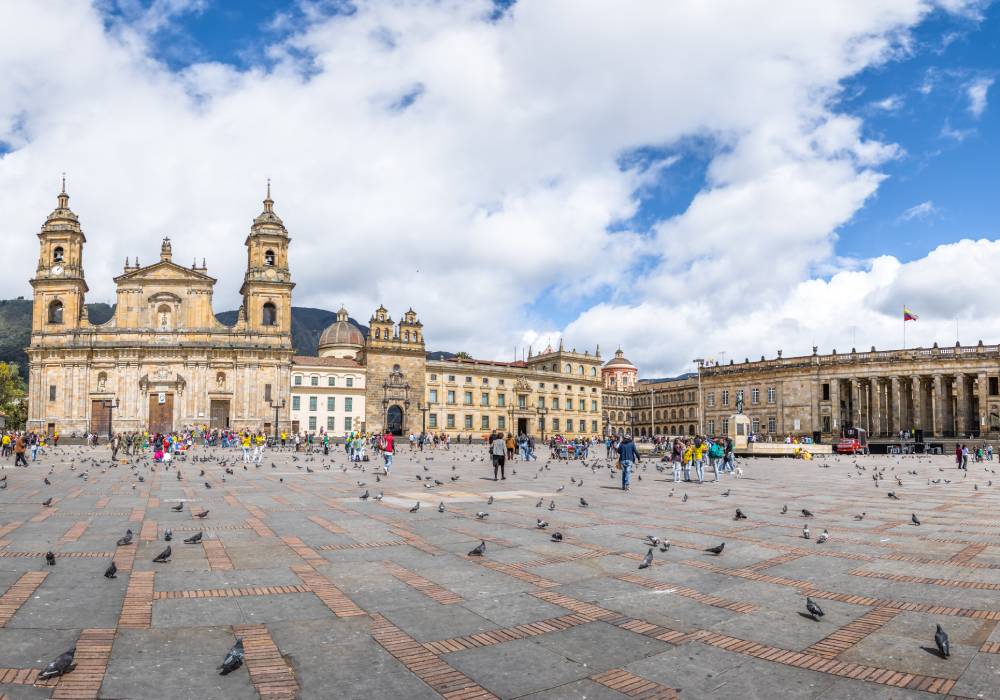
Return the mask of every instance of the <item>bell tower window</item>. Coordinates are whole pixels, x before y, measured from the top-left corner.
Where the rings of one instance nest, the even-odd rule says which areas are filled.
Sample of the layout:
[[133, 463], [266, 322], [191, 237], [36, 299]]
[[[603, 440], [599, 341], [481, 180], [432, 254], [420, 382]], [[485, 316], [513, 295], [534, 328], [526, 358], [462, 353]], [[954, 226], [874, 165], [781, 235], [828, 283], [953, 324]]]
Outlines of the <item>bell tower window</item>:
[[271, 250], [266, 250], [264, 257], [264, 262], [265, 266], [275, 266], [275, 253]]
[[63, 303], [59, 300], [53, 300], [48, 307], [48, 323], [53, 324], [63, 324]]
[[62, 263], [64, 260], [64, 249], [60, 246], [56, 246], [53, 250], [52, 258], [54, 263]]
[[262, 325], [267, 326], [273, 326], [277, 325], [277, 314], [276, 307], [272, 302], [268, 302], [263, 305], [262, 312]]

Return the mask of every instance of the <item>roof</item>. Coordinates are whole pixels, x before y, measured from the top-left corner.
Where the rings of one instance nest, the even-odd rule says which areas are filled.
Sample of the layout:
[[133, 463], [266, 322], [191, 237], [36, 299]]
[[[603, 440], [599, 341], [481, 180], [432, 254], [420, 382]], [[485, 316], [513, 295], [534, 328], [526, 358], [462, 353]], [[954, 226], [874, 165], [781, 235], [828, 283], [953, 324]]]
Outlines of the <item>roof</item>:
[[319, 349], [329, 346], [347, 345], [361, 347], [365, 342], [364, 335], [358, 326], [347, 319], [346, 312], [341, 318], [338, 314], [338, 320], [327, 327], [322, 333], [317, 344]]
[[362, 367], [356, 360], [348, 358], [305, 356], [296, 355], [292, 357], [292, 364], [295, 365], [315, 367], [338, 367], [354, 369], [359, 369]]
[[608, 361], [604, 366], [608, 368], [618, 366], [631, 368], [635, 368], [635, 365], [626, 358], [622, 357], [615, 357]]

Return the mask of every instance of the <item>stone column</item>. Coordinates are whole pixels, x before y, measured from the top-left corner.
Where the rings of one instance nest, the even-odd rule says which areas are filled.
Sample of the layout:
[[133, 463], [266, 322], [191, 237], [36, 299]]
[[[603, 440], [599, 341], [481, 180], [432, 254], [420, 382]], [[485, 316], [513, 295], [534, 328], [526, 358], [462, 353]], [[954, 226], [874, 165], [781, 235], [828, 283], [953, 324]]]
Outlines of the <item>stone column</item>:
[[943, 392], [943, 377], [939, 374], [934, 374], [932, 380], [931, 394], [932, 410], [932, 432], [935, 437], [941, 437], [944, 429], [942, 405], [944, 401]]
[[955, 386], [955, 414], [954, 419], [956, 434], [957, 437], [964, 438], [968, 435], [969, 429], [967, 418], [969, 413], [968, 408], [968, 404], [969, 398], [966, 385], [966, 376], [960, 373], [955, 375], [954, 388]]
[[894, 436], [898, 436], [899, 432], [903, 429], [903, 406], [900, 377], [896, 376], [892, 376], [889, 381], [889, 432]]
[[860, 381], [856, 378], [850, 378], [850, 400], [848, 408], [848, 416], [850, 425], [854, 427], [860, 427], [860, 393]]
[[833, 435], [839, 435], [841, 427], [840, 386], [840, 379], [829, 379], [830, 391], [831, 427], [831, 431]]
[[976, 384], [976, 393], [978, 400], [978, 411], [976, 417], [978, 423], [977, 427], [982, 437], [989, 432], [988, 412], [988, 378], [986, 372], [981, 372], [977, 375]]
[[923, 378], [918, 375], [910, 379], [910, 406], [911, 408], [909, 425], [903, 427], [911, 427], [914, 429], [924, 429], [924, 409]]
[[873, 425], [873, 434], [880, 435], [887, 433], [888, 429], [886, 410], [887, 397], [885, 383], [882, 377], [872, 378], [873, 408], [874, 416], [872, 421]]

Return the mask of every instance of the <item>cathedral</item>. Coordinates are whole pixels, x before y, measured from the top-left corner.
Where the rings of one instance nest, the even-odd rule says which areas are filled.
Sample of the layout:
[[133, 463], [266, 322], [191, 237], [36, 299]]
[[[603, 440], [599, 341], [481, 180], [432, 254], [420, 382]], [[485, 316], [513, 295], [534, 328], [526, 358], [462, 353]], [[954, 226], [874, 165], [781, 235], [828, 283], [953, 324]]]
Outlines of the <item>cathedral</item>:
[[157, 262], [143, 266], [126, 258], [123, 272], [114, 280], [117, 286], [115, 313], [105, 324], [90, 323], [85, 304], [87, 289], [82, 258], [86, 239], [78, 218], [70, 208], [64, 182], [57, 205], [39, 231], [40, 255], [32, 284], [34, 300], [29, 359], [29, 430], [70, 433], [145, 430], [163, 432], [201, 424], [219, 428], [287, 429], [291, 358], [291, 298], [293, 286], [288, 263], [289, 234], [273, 207], [269, 185], [262, 212], [253, 221], [246, 239], [247, 266], [241, 290], [242, 304], [233, 327], [218, 322], [211, 305], [215, 279], [209, 275], [204, 261], [185, 267], [174, 262], [170, 238], [162, 240]]

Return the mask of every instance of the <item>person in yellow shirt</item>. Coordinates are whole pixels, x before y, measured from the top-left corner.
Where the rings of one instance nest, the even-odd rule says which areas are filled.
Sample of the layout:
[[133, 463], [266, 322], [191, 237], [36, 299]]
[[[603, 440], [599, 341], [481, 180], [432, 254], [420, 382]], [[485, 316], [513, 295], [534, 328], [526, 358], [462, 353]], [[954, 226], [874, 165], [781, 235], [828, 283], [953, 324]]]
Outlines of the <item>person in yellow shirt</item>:
[[255, 445], [254, 454], [254, 462], [261, 465], [263, 456], [264, 449], [266, 442], [266, 438], [262, 432], [258, 432], [254, 440]]
[[694, 455], [694, 447], [689, 443], [684, 449], [682, 461], [683, 463], [683, 477], [685, 482], [689, 482], [691, 480], [690, 475], [690, 471]]
[[707, 450], [707, 443], [702, 437], [696, 437], [694, 442], [693, 453], [693, 462], [699, 483], [704, 483], [704, 463]]
[[286, 431], [282, 431], [280, 435], [280, 443], [283, 449], [286, 445], [287, 437], [287, 433]]
[[241, 436], [241, 444], [243, 452], [243, 463], [250, 463], [250, 452], [251, 440], [249, 434], [244, 432]]

